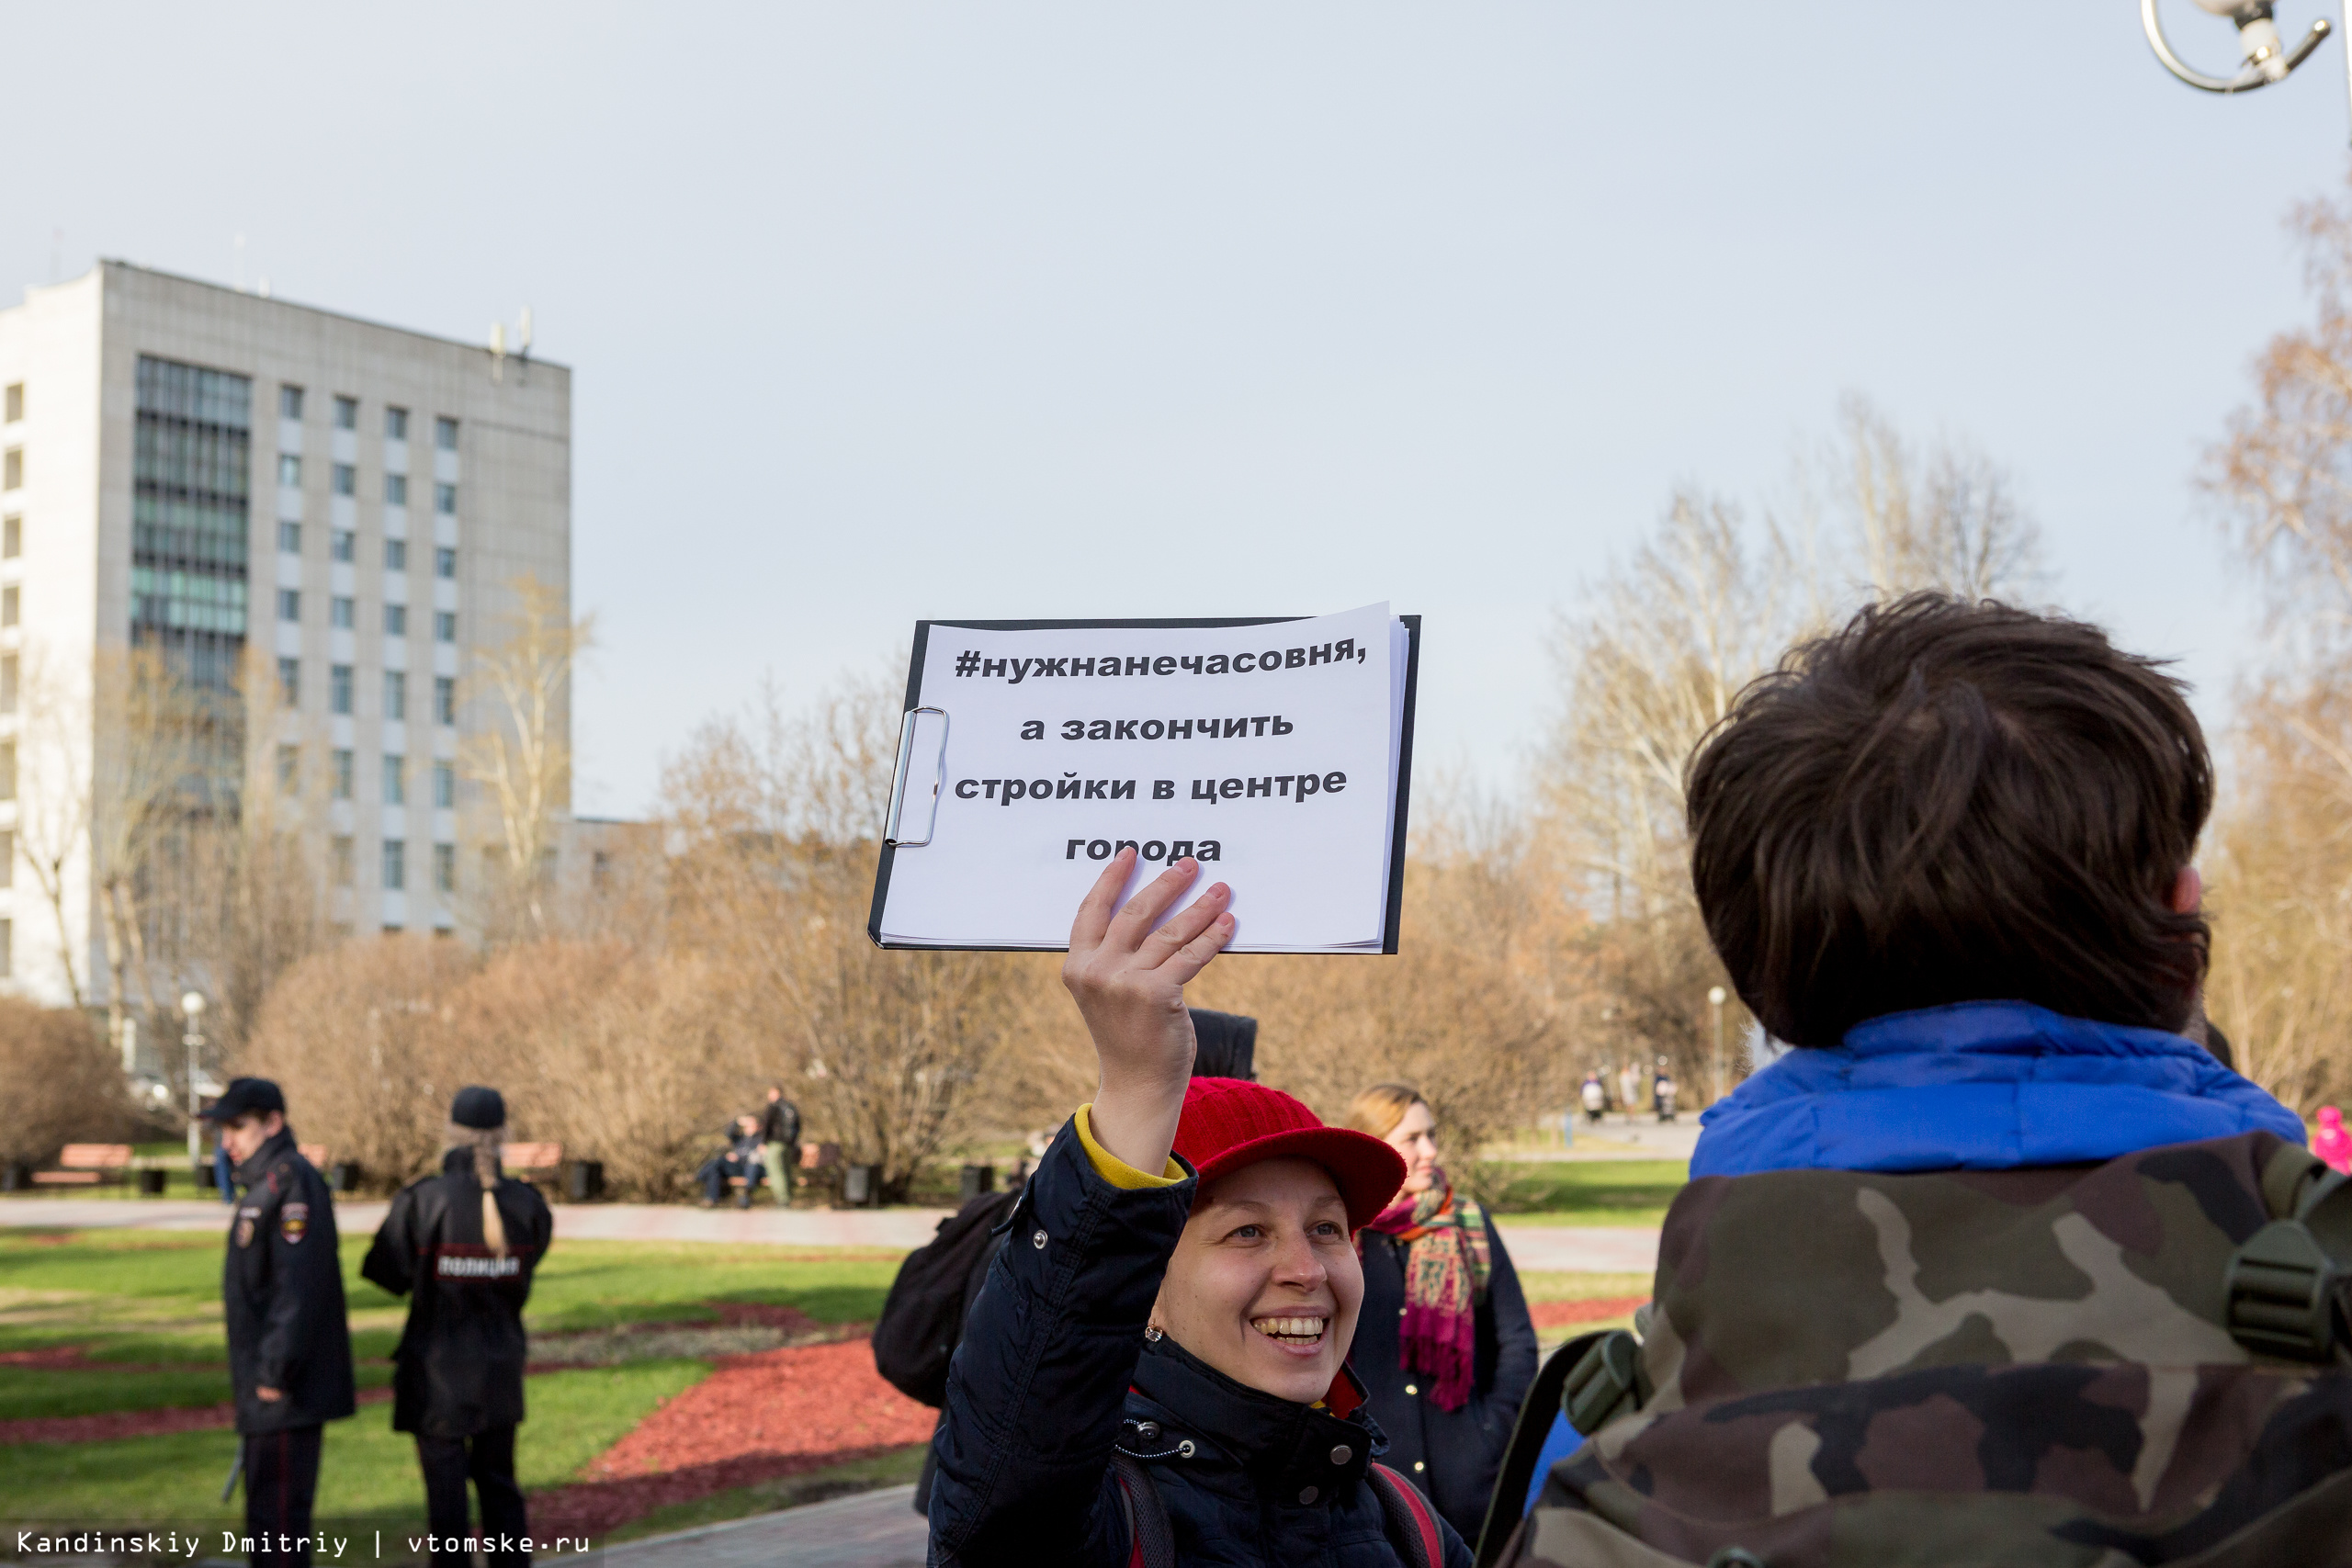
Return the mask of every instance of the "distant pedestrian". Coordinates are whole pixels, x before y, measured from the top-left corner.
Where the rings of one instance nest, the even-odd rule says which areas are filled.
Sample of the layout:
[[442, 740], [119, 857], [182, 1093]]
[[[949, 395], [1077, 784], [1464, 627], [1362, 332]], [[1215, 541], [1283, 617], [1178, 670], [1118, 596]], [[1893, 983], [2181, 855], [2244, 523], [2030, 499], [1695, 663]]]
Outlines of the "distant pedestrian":
[[1631, 1057], [1623, 1062], [1618, 1074], [1619, 1107], [1629, 1120], [1638, 1107], [1640, 1080], [1636, 1066]]
[[[525, 1417], [526, 1332], [521, 1320], [537, 1267], [551, 1240], [552, 1220], [547, 1204], [531, 1185], [501, 1174], [500, 1155], [507, 1118], [503, 1097], [492, 1088], [467, 1087], [452, 1101], [440, 1174], [413, 1182], [397, 1193], [362, 1267], [362, 1275], [393, 1295], [414, 1294], [397, 1349], [393, 1429], [413, 1434], [425, 1485], [433, 1561], [447, 1568], [468, 1563], [469, 1480], [480, 1500], [480, 1534], [495, 1541], [520, 1539], [527, 1530], [525, 1500], [514, 1477], [515, 1427]], [[492, 1546], [485, 1553], [491, 1564], [527, 1564], [528, 1553]]]
[[237, 1162], [232, 1179], [245, 1189], [231, 1226], [223, 1273], [223, 1301], [245, 1500], [245, 1529], [254, 1541], [254, 1563], [307, 1568], [324, 1423], [355, 1413], [355, 1383], [332, 1195], [327, 1184], [298, 1150], [279, 1087], [266, 1078], [235, 1078], [202, 1117], [220, 1123], [220, 1141]]
[[793, 1171], [797, 1162], [802, 1122], [800, 1111], [795, 1103], [786, 1098], [780, 1083], [770, 1086], [760, 1130], [763, 1142], [768, 1179], [780, 1207], [789, 1206], [792, 1195]]
[[1670, 1122], [1676, 1120], [1677, 1087], [1666, 1057], [1659, 1055], [1652, 1086], [1653, 1100], [1658, 1122]]
[[737, 1207], [748, 1209], [752, 1192], [763, 1177], [764, 1147], [760, 1139], [760, 1120], [747, 1113], [734, 1119], [727, 1132], [728, 1145], [708, 1159], [696, 1174], [704, 1188], [704, 1205], [714, 1206], [726, 1196], [729, 1185], [741, 1183]]
[[1587, 1076], [1580, 1089], [1580, 1098], [1583, 1110], [1589, 1122], [1596, 1123], [1600, 1122], [1608, 1107], [1608, 1094], [1598, 1068]]

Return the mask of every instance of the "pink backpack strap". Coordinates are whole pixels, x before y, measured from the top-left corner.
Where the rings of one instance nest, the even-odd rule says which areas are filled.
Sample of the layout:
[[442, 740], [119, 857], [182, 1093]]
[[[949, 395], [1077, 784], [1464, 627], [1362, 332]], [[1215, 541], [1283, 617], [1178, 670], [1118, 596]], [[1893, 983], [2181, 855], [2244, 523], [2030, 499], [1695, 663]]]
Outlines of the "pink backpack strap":
[[1126, 1568], [1175, 1568], [1173, 1532], [1164, 1503], [1143, 1466], [1122, 1453], [1114, 1458], [1114, 1474], [1118, 1485], [1122, 1510], [1129, 1530], [1131, 1546]]
[[1397, 1546], [1407, 1568], [1445, 1568], [1442, 1537], [1433, 1512], [1419, 1489], [1394, 1469], [1375, 1463], [1368, 1467], [1367, 1477], [1381, 1498], [1392, 1543]]

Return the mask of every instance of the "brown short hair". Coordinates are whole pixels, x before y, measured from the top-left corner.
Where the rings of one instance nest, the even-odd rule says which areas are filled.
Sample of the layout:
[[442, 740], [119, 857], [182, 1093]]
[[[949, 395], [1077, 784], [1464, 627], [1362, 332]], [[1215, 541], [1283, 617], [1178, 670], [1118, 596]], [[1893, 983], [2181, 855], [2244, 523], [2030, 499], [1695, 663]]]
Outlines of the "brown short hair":
[[2199, 914], [2175, 912], [2169, 897], [2212, 805], [2211, 761], [2181, 685], [2155, 660], [2119, 652], [2096, 626], [1923, 592], [1865, 609], [1837, 632], [1792, 649], [1777, 670], [1753, 682], [1693, 753], [1685, 777], [1694, 886], [1706, 928], [1744, 1002], [1773, 1035], [1798, 1045], [1835, 1045], [1853, 1023], [1883, 1014], [1972, 999], [2023, 999], [2071, 1016], [2177, 1031], [2188, 1017], [2206, 964], [2211, 931]]
[[1395, 1129], [1414, 1103], [1428, 1103], [1419, 1089], [1402, 1083], [1385, 1082], [1362, 1090], [1350, 1104], [1345, 1125], [1384, 1139]]

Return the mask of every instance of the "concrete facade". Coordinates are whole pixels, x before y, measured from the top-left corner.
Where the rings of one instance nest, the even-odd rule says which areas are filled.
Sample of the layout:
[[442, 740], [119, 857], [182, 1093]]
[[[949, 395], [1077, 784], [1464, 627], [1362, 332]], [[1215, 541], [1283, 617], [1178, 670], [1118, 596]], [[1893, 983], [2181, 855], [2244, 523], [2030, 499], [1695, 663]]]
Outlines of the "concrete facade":
[[[91, 822], [72, 819], [102, 752], [89, 700], [94, 669], [136, 645], [160, 648], [243, 712], [242, 805], [300, 832], [328, 921], [352, 932], [463, 929], [469, 875], [480, 875], [481, 804], [457, 772], [460, 747], [498, 716], [464, 689], [472, 650], [503, 639], [521, 580], [551, 584], [570, 614], [571, 375], [567, 368], [108, 261], [77, 280], [28, 292], [24, 305], [0, 311], [0, 385], [8, 398], [0, 445], [13, 485], [0, 489], [0, 750], [14, 745], [17, 777], [0, 811], [15, 853], [0, 896], [0, 985], [50, 1003], [67, 1001], [69, 954], [86, 999], [105, 1000], [107, 973], [91, 883]], [[25, 857], [79, 834], [63, 864], [62, 915]]]

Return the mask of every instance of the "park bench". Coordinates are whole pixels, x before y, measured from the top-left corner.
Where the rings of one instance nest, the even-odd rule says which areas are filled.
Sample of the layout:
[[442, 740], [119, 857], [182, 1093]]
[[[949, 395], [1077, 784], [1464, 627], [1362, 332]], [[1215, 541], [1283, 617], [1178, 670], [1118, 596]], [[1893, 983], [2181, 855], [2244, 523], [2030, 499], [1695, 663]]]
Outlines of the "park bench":
[[34, 1171], [32, 1179], [36, 1186], [91, 1186], [121, 1178], [131, 1167], [132, 1148], [126, 1145], [69, 1144], [60, 1152], [59, 1169]]
[[509, 1172], [519, 1175], [544, 1173], [551, 1178], [562, 1164], [563, 1146], [560, 1143], [539, 1142], [536, 1143], [505, 1143], [501, 1147], [501, 1162]]

